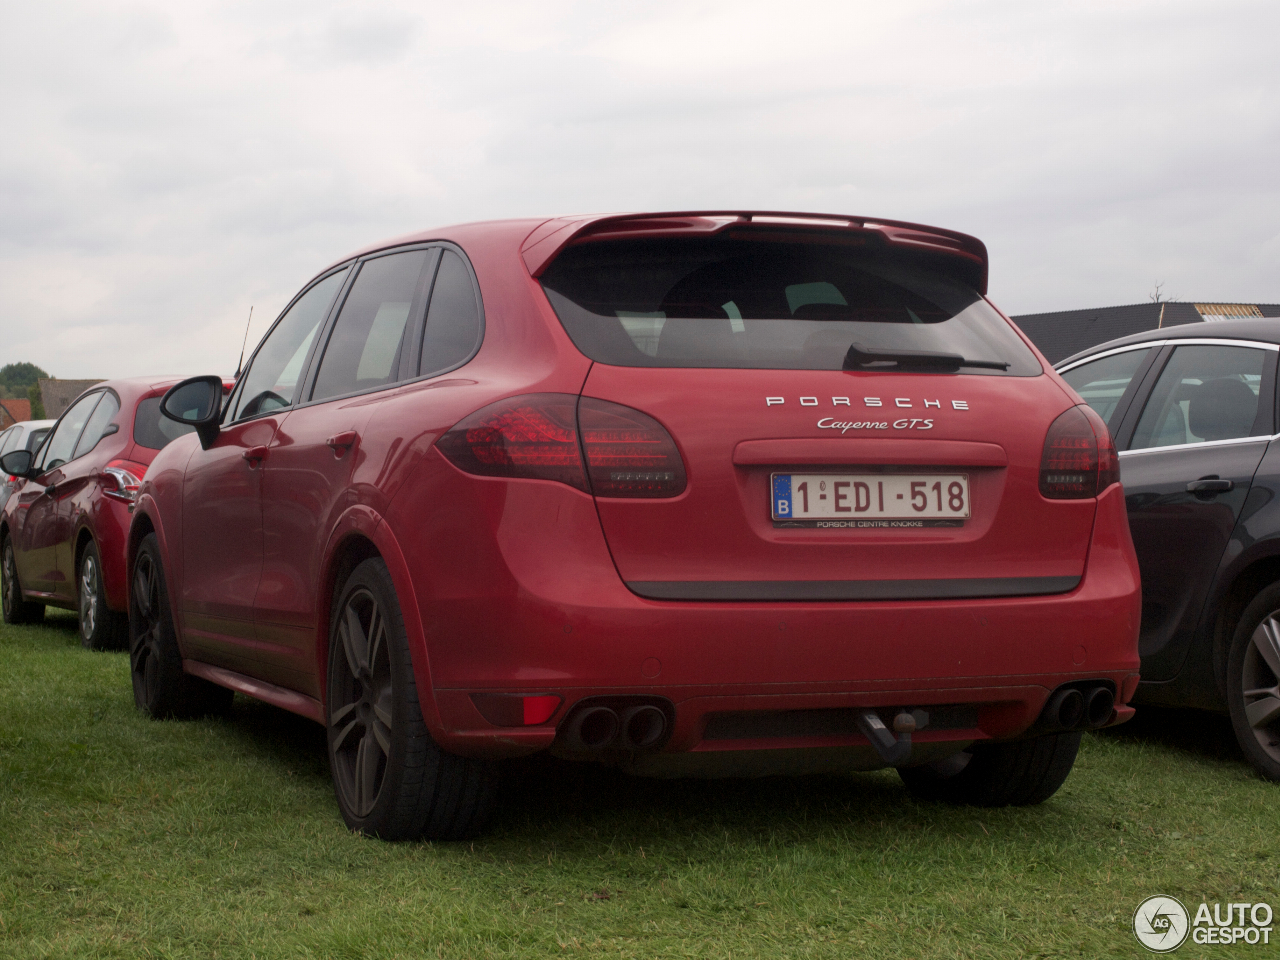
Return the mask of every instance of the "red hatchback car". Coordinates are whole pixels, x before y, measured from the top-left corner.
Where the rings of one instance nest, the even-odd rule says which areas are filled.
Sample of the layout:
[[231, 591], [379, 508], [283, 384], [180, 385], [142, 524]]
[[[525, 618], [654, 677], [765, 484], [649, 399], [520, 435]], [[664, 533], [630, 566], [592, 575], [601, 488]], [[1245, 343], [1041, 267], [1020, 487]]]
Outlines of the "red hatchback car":
[[986, 247], [966, 234], [897, 222], [807, 214], [716, 212], [583, 217], [470, 224], [379, 244], [327, 268], [294, 299], [261, 343], [225, 405], [215, 376], [184, 381], [164, 399], [165, 413], [197, 430], [162, 450], [146, 475], [130, 531], [132, 667], [137, 704], [157, 717], [220, 708], [234, 689], [325, 724], [338, 804], [349, 827], [388, 838], [460, 837], [479, 829], [492, 800], [497, 760], [545, 750], [659, 776], [735, 776], [895, 766], [916, 795], [990, 805], [1042, 802], [1070, 772], [1082, 730], [1125, 721], [1138, 676], [1139, 579], [1110, 434], [1014, 326], [986, 300]]
[[0, 517], [0, 567], [3, 577], [3, 615], [6, 623], [28, 623], [43, 617], [45, 605], [79, 610], [82, 645], [96, 649], [119, 649], [128, 645], [125, 547], [134, 501], [148, 464], [168, 441], [194, 430], [160, 415], [160, 399], [177, 378], [103, 381], [77, 398], [57, 421], [46, 441], [35, 451], [19, 450], [6, 454], [0, 465], [19, 480]]

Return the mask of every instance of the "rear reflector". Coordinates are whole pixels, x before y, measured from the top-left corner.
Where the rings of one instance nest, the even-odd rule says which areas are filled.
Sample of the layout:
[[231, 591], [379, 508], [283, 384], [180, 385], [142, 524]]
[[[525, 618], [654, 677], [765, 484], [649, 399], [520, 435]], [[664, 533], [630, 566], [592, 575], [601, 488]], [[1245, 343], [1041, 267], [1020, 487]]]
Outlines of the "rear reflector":
[[632, 408], [594, 398], [582, 397], [579, 408], [579, 420], [592, 491], [598, 497], [637, 498], [657, 498], [674, 497], [684, 491], [686, 480], [682, 459], [670, 434], [654, 419]]
[[1068, 409], [1052, 423], [1046, 436], [1039, 479], [1041, 495], [1049, 499], [1082, 499], [1095, 497], [1112, 484], [1119, 482], [1119, 463], [1113, 440], [1106, 425], [1092, 408], [1084, 404]]
[[576, 396], [563, 394], [534, 394], [509, 398], [482, 408], [461, 421], [437, 441], [437, 447], [456, 466], [469, 473], [487, 476], [554, 480], [587, 491], [587, 483], [577, 439], [575, 422]]
[[537, 394], [514, 397], [486, 406], [458, 423], [437, 441], [437, 447], [454, 465], [469, 473], [486, 476], [555, 480], [602, 497], [653, 498], [675, 497], [685, 490], [686, 480], [684, 465], [671, 435], [656, 420], [632, 408], [597, 399], [561, 394]]
[[562, 700], [561, 696], [553, 695], [471, 694], [471, 700], [485, 719], [496, 726], [516, 727], [542, 724], [548, 721], [558, 708]]

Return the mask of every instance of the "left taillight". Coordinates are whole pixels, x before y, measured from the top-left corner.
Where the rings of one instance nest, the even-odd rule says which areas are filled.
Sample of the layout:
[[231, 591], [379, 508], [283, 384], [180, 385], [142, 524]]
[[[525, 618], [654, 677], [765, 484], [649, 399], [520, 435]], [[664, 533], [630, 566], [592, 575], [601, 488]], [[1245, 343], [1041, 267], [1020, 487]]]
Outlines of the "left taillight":
[[556, 480], [602, 498], [661, 498], [678, 496], [686, 486], [686, 471], [675, 442], [663, 426], [644, 413], [616, 403], [564, 394], [531, 394], [505, 399], [483, 408], [459, 422], [437, 441], [437, 447], [454, 465], [469, 473], [485, 476]]
[[146, 470], [145, 465], [123, 460], [114, 460], [101, 470], [100, 476], [104, 483], [104, 496], [131, 504], [136, 501], [139, 489]]

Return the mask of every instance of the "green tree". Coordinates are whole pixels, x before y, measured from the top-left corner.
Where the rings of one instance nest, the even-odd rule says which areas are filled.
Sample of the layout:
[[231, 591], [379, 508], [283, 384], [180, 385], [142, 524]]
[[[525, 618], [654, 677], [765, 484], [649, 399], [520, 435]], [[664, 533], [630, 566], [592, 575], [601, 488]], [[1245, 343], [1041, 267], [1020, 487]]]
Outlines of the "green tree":
[[41, 396], [38, 384], [34, 384], [28, 388], [27, 396], [30, 401], [31, 411], [31, 418], [34, 420], [46, 419], [46, 415]]
[[0, 368], [0, 396], [8, 398], [20, 398], [29, 395], [29, 390], [37, 385], [38, 379], [50, 377], [48, 373], [34, 364], [26, 362], [8, 364]]

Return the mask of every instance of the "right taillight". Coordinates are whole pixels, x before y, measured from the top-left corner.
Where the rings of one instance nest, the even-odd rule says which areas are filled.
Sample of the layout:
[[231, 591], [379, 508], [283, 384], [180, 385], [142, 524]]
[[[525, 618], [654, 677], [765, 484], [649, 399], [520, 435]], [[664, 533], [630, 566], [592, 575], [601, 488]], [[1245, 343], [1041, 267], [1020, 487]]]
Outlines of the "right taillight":
[[146, 465], [124, 460], [113, 460], [102, 470], [100, 475], [105, 484], [103, 492], [105, 496], [131, 504], [136, 501], [141, 484], [146, 472]]
[[484, 407], [456, 424], [437, 441], [437, 447], [454, 465], [469, 473], [485, 476], [556, 480], [600, 497], [653, 498], [675, 497], [685, 490], [686, 475], [682, 459], [670, 434], [656, 420], [634, 409], [607, 401], [562, 394], [535, 394], [509, 398]]
[[1044, 445], [1038, 486], [1043, 497], [1051, 499], [1082, 499], [1095, 497], [1112, 484], [1119, 482], [1119, 463], [1115, 447], [1107, 426], [1093, 409], [1086, 405], [1079, 405], [1066, 410], [1050, 426]]

